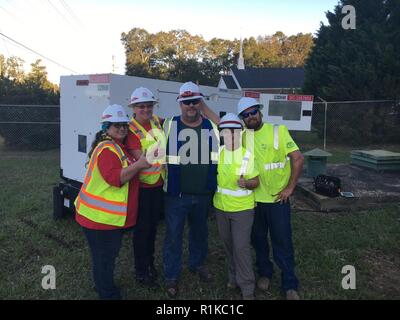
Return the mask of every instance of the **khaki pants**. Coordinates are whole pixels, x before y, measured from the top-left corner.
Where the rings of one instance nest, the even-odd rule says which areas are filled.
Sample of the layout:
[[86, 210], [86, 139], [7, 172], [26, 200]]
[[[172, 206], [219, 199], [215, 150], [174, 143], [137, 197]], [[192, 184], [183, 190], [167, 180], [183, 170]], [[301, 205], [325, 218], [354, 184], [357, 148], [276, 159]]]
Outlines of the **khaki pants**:
[[216, 209], [215, 209], [218, 228], [220, 237], [222, 241], [228, 257], [228, 263], [229, 281], [239, 286], [242, 292], [242, 295], [245, 296], [254, 294], [255, 284], [255, 277], [253, 267], [251, 252], [251, 234], [254, 217], [254, 210], [247, 210], [239, 212], [229, 213]]

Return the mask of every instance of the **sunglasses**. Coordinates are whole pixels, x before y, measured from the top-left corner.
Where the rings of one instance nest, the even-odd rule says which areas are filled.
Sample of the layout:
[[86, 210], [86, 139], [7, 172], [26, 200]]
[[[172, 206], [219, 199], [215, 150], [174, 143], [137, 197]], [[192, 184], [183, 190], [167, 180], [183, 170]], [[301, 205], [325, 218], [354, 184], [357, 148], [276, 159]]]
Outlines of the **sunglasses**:
[[112, 123], [112, 127], [113, 126], [118, 129], [123, 128], [129, 128], [129, 124], [127, 123], [126, 123], [122, 122], [124, 123]]
[[149, 108], [153, 108], [154, 106], [154, 104], [152, 103], [148, 103], [144, 104], [145, 103], [141, 104], [134, 105], [134, 107], [141, 109]]
[[253, 116], [257, 114], [259, 110], [260, 109], [255, 109], [252, 111], [248, 112], [244, 113], [244, 112], [240, 115], [242, 119], [246, 119], [247, 118], [251, 115]]
[[188, 100], [182, 101], [183, 104], [189, 106], [191, 104], [195, 105], [199, 104], [201, 99], [190, 99], [192, 100]]

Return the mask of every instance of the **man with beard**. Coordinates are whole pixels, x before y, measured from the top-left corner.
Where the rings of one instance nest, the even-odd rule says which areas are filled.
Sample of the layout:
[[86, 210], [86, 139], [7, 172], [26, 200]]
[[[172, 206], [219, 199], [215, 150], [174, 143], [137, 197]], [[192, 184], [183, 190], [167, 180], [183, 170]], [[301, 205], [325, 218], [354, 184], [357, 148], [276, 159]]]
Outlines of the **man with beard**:
[[207, 219], [211, 203], [212, 195], [216, 188], [216, 175], [218, 151], [218, 131], [215, 125], [209, 120], [201, 116], [201, 111], [206, 115], [209, 110], [205, 103], [197, 85], [191, 82], [186, 82], [180, 89], [180, 93], [177, 99], [181, 109], [181, 115], [165, 120], [163, 127], [166, 134], [167, 144], [167, 174], [164, 182], [165, 200], [165, 215], [166, 233], [163, 252], [164, 271], [167, 293], [171, 298], [175, 298], [178, 292], [178, 283], [182, 268], [182, 247], [184, 227], [187, 217], [189, 225], [189, 270], [198, 274], [201, 281], [208, 282], [212, 281], [212, 275], [204, 264], [208, 251], [208, 232]]
[[282, 288], [288, 300], [298, 300], [298, 280], [295, 274], [294, 250], [292, 242], [291, 219], [291, 212], [289, 198], [293, 193], [303, 166], [304, 158], [285, 126], [263, 123], [261, 110], [263, 106], [254, 98], [242, 97], [238, 105], [238, 115], [243, 121], [246, 127], [243, 139], [244, 146], [255, 155], [256, 166], [259, 172], [260, 185], [255, 191], [256, 208], [252, 234], [252, 244], [256, 252], [256, 263], [259, 276], [257, 284], [258, 288], [264, 291], [268, 290], [273, 271], [273, 265], [270, 259], [269, 251], [268, 232], [270, 236], [274, 260], [281, 270], [282, 282]]

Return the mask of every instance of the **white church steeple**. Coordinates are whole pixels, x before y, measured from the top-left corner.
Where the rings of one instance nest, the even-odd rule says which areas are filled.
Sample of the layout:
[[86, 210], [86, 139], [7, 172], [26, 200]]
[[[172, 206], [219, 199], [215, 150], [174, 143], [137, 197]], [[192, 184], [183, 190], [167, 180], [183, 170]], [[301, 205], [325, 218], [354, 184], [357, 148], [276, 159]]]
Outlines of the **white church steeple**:
[[237, 66], [239, 70], [244, 70], [245, 68], [243, 53], [243, 41], [241, 38], [240, 45], [240, 52], [238, 60], [238, 64]]

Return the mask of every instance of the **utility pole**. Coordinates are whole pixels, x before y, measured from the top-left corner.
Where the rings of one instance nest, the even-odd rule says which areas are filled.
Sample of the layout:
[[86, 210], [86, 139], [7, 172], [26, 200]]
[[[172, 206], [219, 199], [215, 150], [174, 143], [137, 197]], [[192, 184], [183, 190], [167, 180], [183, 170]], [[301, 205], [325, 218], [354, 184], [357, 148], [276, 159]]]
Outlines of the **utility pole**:
[[325, 106], [324, 119], [324, 151], [326, 151], [326, 147], [327, 133], [327, 116], [328, 102], [320, 97], [317, 97], [319, 100], [323, 102]]
[[115, 57], [116, 56], [112, 55], [112, 73], [115, 73]]

